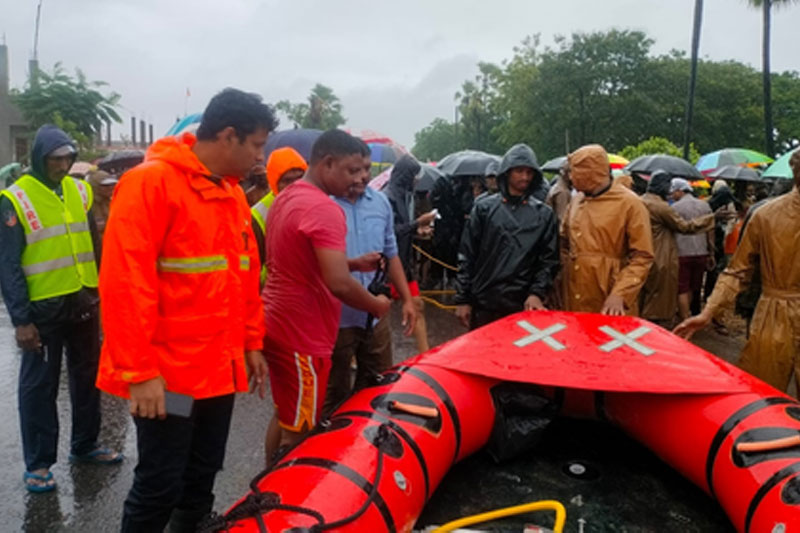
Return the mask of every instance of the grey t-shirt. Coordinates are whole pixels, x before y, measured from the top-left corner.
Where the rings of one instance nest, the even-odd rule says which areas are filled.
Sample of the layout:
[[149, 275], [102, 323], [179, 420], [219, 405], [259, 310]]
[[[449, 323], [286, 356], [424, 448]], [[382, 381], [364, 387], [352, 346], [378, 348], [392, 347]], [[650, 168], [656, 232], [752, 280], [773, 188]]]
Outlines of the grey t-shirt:
[[[709, 252], [706, 233], [693, 234], [695, 235], [676, 234], [676, 239], [678, 251], [680, 257], [709, 255]], [[707, 202], [702, 201], [687, 193], [678, 201], [672, 205], [673, 209], [686, 220], [691, 220], [712, 213], [711, 209]]]

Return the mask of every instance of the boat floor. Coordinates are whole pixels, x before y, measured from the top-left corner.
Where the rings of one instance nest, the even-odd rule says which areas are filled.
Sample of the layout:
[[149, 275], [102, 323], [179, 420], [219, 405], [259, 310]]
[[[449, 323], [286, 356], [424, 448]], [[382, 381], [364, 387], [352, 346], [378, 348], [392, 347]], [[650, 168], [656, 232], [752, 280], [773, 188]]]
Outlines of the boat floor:
[[[710, 497], [660, 460], [647, 449], [607, 423], [561, 418], [554, 421], [535, 450], [527, 455], [498, 465], [484, 452], [480, 452], [453, 467], [434, 494], [418, 520], [415, 529], [423, 529], [428, 526], [487, 511], [539, 500], [554, 499], [563, 503], [568, 511], [565, 532], [591, 533], [602, 532], [649, 533], [672, 531], [712, 533], [727, 533], [735, 531], [722, 510]], [[522, 532], [526, 523], [553, 528], [554, 512], [540, 512], [505, 519], [469, 528], [501, 532]]]

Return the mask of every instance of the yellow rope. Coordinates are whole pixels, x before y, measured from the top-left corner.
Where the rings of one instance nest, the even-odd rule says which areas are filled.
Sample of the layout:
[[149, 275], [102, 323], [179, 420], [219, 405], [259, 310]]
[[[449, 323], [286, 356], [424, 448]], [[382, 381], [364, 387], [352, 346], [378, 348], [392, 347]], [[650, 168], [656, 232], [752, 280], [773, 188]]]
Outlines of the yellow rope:
[[418, 246], [412, 244], [412, 247], [418, 252], [430, 260], [444, 267], [453, 271], [458, 272], [458, 268], [448, 264], [436, 258], [425, 251]]
[[434, 306], [444, 310], [453, 311], [457, 309], [457, 307], [443, 304], [432, 298], [424, 297], [426, 296], [421, 296], [422, 300]]
[[451, 289], [449, 290], [421, 290], [420, 293], [422, 295], [449, 295], [457, 293], [455, 292], [457, 291]]

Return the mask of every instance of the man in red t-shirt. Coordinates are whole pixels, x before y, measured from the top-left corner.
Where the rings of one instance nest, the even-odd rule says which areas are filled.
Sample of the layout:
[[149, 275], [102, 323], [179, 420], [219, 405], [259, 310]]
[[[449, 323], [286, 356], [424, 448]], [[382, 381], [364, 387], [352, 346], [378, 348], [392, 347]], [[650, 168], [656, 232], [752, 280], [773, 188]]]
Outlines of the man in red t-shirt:
[[350, 268], [374, 270], [377, 264], [349, 264], [346, 255], [346, 219], [343, 211], [329, 196], [345, 196], [349, 188], [358, 181], [365, 170], [363, 163], [365, 145], [342, 130], [330, 130], [321, 135], [312, 148], [310, 167], [303, 178], [285, 189], [272, 205], [267, 218], [266, 259], [269, 276], [262, 293], [267, 330], [264, 350], [268, 362], [271, 387], [277, 413], [268, 427], [265, 445], [268, 464], [279, 447], [293, 445], [319, 421], [331, 365], [331, 355], [338, 331], [342, 302], [380, 318], [389, 310], [390, 302], [385, 296], [373, 296], [350, 275]]

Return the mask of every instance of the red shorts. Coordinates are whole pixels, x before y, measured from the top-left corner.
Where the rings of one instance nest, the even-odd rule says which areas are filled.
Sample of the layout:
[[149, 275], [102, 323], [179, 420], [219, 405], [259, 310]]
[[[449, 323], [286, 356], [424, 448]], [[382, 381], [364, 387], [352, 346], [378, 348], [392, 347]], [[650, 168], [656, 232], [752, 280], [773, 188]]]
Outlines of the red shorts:
[[295, 432], [313, 428], [320, 419], [329, 377], [332, 364], [330, 358], [307, 356], [295, 352], [291, 353], [269, 350], [265, 352], [268, 366], [271, 389], [280, 427]]
[[704, 276], [706, 270], [707, 260], [708, 256], [704, 255], [702, 256], [685, 256], [679, 258], [679, 285], [678, 290], [679, 294], [692, 293], [698, 291], [702, 288]]
[[[419, 285], [417, 281], [408, 282], [409, 289], [412, 297], [416, 297], [420, 295]], [[393, 299], [400, 299], [400, 294], [396, 290], [394, 286], [390, 284], [391, 295]]]

